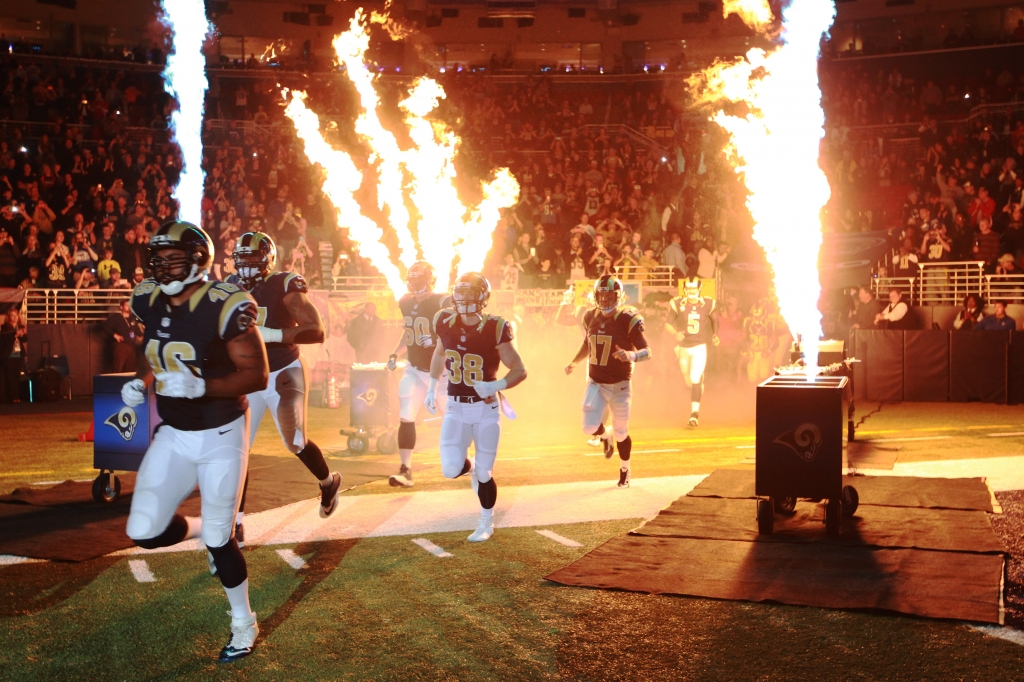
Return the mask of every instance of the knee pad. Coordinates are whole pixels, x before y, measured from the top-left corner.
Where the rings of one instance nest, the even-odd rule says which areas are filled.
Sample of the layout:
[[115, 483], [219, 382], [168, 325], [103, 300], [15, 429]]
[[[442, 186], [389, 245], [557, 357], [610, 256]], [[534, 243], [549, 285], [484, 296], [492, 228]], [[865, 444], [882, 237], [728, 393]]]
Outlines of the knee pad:
[[318, 446], [313, 441], [307, 441], [306, 445], [301, 451], [297, 453], [297, 456], [310, 472], [320, 480], [326, 479], [330, 474], [329, 468]]
[[483, 509], [492, 509], [495, 505], [497, 493], [497, 487], [493, 477], [486, 482], [480, 482], [478, 486], [478, 496]]
[[233, 514], [223, 520], [211, 521], [206, 518], [203, 519], [201, 537], [204, 544], [208, 547], [219, 547], [224, 545], [232, 538], [235, 524], [235, 515]]
[[467, 458], [461, 465], [448, 463], [442, 463], [442, 473], [444, 477], [452, 479], [457, 478], [464, 475], [470, 471], [471, 467], [470, 461]]
[[401, 421], [399, 426], [397, 439], [398, 441], [398, 448], [401, 450], [411, 450], [415, 447], [416, 439], [416, 431], [415, 422], [409, 421]]
[[631, 437], [626, 436], [626, 438], [617, 442], [617, 448], [620, 460], [625, 461], [629, 461], [631, 454]]
[[163, 532], [156, 536], [151, 538], [137, 538], [132, 536], [133, 532], [132, 524], [130, 522], [126, 532], [137, 546], [147, 549], [154, 549], [162, 547], [166, 547], [174, 545], [184, 540], [188, 532], [188, 523], [182, 515], [175, 514], [167, 527]]
[[232, 537], [226, 544], [218, 547], [207, 546], [208, 550], [214, 558], [214, 562], [217, 568], [219, 577], [224, 587], [229, 589], [238, 586], [247, 579], [247, 565], [236, 540]]
[[700, 402], [702, 397], [703, 389], [703, 382], [692, 384], [691, 389], [691, 402]]

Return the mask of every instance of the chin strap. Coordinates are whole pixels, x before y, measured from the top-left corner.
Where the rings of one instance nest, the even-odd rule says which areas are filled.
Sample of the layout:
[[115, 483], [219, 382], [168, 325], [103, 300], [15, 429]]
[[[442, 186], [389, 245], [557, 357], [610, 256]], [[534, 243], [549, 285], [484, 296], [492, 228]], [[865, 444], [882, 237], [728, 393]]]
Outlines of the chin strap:
[[189, 276], [183, 280], [171, 282], [166, 284], [160, 282], [159, 286], [162, 292], [169, 296], [175, 296], [181, 293], [187, 285], [200, 281], [205, 277], [207, 270], [199, 270], [197, 265], [193, 265]]

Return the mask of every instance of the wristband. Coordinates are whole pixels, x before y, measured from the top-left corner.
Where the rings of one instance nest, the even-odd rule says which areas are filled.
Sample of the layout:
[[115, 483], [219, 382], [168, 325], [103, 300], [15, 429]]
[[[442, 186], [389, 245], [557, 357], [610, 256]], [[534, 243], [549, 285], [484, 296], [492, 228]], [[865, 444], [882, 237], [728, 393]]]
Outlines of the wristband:
[[651, 358], [651, 353], [649, 348], [644, 348], [635, 352], [635, 362], [640, 362], [648, 360]]
[[265, 343], [281, 343], [283, 339], [283, 331], [279, 329], [275, 329], [267, 327], [256, 327]]
[[508, 386], [506, 379], [502, 378], [494, 382], [495, 393], [496, 392], [506, 389]]
[[431, 377], [429, 381], [428, 388], [428, 395], [432, 395], [432, 394], [436, 393], [438, 383], [438, 379]]

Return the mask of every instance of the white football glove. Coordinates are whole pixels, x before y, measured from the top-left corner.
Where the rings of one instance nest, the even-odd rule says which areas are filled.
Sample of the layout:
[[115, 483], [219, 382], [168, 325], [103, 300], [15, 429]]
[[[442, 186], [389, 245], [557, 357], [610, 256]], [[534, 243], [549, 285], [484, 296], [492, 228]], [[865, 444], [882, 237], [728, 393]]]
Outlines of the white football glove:
[[121, 391], [121, 397], [124, 404], [130, 407], [135, 407], [146, 401], [146, 386], [142, 379], [135, 378], [129, 381], [124, 384]]
[[397, 355], [393, 354], [389, 356], [387, 364], [387, 369], [393, 371], [397, 368]]
[[422, 347], [432, 347], [434, 344], [434, 340], [430, 334], [424, 334], [419, 336], [416, 343]]
[[436, 414], [438, 409], [436, 396], [438, 380], [434, 378], [430, 378], [428, 386], [428, 390], [424, 402], [424, 407], [432, 414]]
[[205, 394], [205, 382], [202, 378], [194, 376], [191, 372], [165, 372], [155, 375], [157, 382], [157, 393], [167, 397], [194, 399], [201, 397]]
[[474, 383], [473, 387], [479, 397], [486, 399], [494, 396], [497, 392], [506, 388], [507, 387], [507, 383], [505, 379], [499, 379], [499, 380], [487, 382], [487, 381], [478, 382]]
[[257, 327], [257, 330], [265, 344], [268, 343], [281, 343], [283, 339], [283, 330], [266, 327]]

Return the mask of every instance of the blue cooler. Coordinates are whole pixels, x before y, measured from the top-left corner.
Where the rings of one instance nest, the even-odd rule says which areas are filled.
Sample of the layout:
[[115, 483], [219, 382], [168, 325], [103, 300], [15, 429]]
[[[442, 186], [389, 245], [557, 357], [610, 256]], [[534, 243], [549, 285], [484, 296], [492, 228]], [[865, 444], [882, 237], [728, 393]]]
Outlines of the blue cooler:
[[95, 375], [93, 381], [94, 409], [94, 467], [101, 471], [93, 484], [93, 498], [99, 502], [111, 502], [118, 498], [120, 493], [120, 482], [113, 470], [137, 471], [152, 439], [153, 433], [161, 421], [157, 413], [155, 394], [151, 387], [147, 392], [147, 402], [134, 408], [126, 406], [121, 399], [121, 391], [124, 384], [136, 376], [132, 373]]

